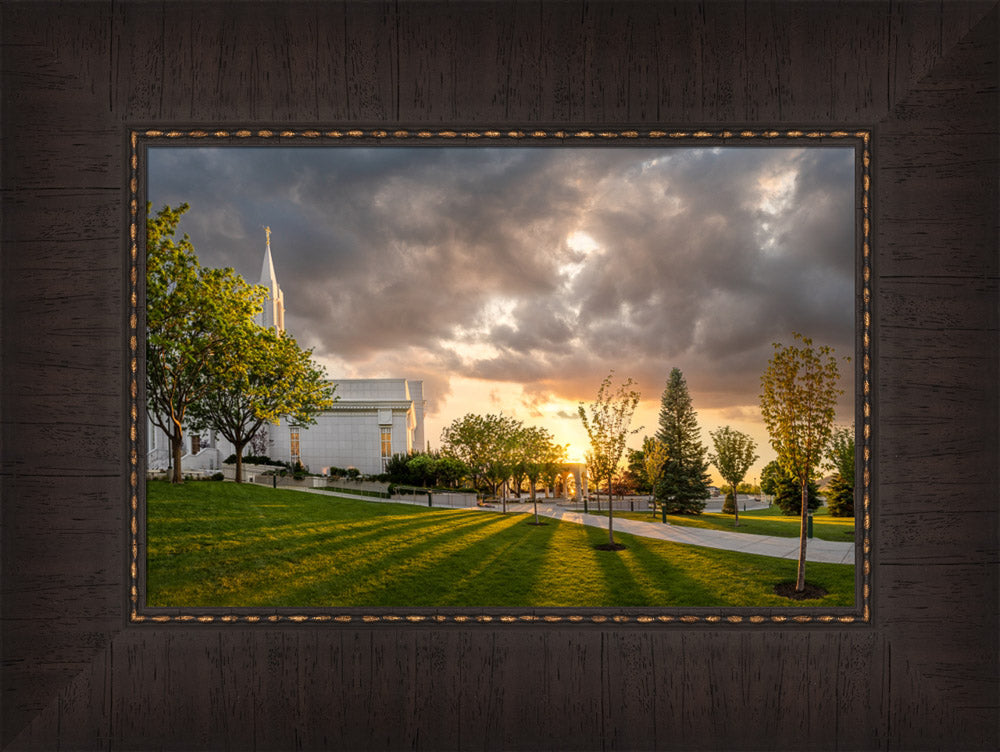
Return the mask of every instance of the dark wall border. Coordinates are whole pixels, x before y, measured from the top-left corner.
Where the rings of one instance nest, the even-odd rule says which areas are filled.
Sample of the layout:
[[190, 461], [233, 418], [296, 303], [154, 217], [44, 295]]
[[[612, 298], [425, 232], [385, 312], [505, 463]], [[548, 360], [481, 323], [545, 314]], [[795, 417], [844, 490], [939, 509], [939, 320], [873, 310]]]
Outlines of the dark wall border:
[[[2, 746], [12, 749], [270, 748], [989, 749], [998, 747], [998, 520], [997, 2], [798, 2], [166, 3], [105, 1], [64, 4], [6, 2], [2, 14], [2, 430]], [[135, 123], [177, 125], [212, 123], [295, 129], [325, 122], [440, 129], [467, 127], [708, 127], [712, 124], [813, 129], [872, 123], [873, 469], [871, 624], [858, 630], [840, 625], [780, 626], [588, 624], [365, 625], [303, 630], [297, 625], [130, 624], [128, 589], [128, 477], [126, 308], [127, 130]]]

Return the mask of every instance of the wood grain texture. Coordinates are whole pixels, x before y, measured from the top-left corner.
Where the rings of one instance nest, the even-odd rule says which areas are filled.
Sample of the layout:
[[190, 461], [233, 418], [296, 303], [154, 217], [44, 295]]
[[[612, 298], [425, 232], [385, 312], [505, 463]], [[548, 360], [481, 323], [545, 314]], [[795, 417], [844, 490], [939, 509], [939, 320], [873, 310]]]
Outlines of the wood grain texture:
[[[0, 8], [2, 35], [2, 334], [0, 367], [2, 724], [0, 746], [11, 749], [990, 749], [998, 747], [998, 448], [997, 69], [998, 10], [995, 2], [788, 3], [722, 2], [121, 3], [109, 1], [62, 4], [6, 2]], [[501, 625], [129, 625], [125, 402], [126, 136], [135, 124], [299, 126], [317, 123], [332, 126], [643, 126], [870, 127], [874, 129], [875, 439], [873, 621], [869, 626]]]

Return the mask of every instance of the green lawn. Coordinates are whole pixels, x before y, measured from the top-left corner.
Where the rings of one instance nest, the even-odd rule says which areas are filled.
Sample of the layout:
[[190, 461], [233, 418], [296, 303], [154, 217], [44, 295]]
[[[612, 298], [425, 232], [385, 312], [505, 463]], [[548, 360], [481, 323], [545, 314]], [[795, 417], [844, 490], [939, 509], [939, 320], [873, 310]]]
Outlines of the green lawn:
[[767, 607], [854, 605], [854, 566], [808, 563], [807, 580], [830, 591], [822, 599], [791, 601], [773, 594], [774, 584], [795, 579], [796, 562], [615, 534], [629, 548], [618, 552], [598, 551], [592, 546], [607, 541], [607, 531], [549, 519], [541, 526], [531, 525], [532, 515], [444, 509], [357, 500], [242, 484], [190, 481], [176, 488], [162, 481], [147, 482], [147, 604], [152, 607], [258, 606], [263, 607], [487, 607], [744, 606]]
[[[734, 515], [706, 512], [699, 515], [667, 515], [667, 521], [672, 524], [709, 529], [717, 529], [751, 534], [798, 538], [800, 531], [800, 516], [784, 516], [777, 506], [766, 509], [739, 511], [739, 527], [734, 526]], [[813, 532], [815, 538], [831, 541], [849, 542], [855, 540], [855, 518], [837, 518], [829, 516], [826, 506], [814, 511]], [[614, 516], [643, 521], [655, 521], [652, 512], [629, 512], [616, 510]], [[663, 517], [657, 512], [655, 522], [661, 522]], [[599, 514], [607, 515], [606, 509]]]

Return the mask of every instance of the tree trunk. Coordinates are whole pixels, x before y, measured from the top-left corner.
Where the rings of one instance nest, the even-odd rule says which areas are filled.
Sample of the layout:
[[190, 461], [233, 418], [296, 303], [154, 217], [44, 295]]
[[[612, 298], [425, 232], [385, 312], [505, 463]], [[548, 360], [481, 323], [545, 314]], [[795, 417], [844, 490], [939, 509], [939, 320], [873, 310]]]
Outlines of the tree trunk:
[[801, 593], [805, 588], [805, 572], [807, 537], [808, 490], [808, 478], [802, 482], [801, 491], [801, 511], [800, 534], [800, 547], [798, 565], [796, 591]]
[[610, 475], [608, 478], [609, 504], [609, 541], [612, 546], [614, 545], [613, 528], [613, 499], [611, 493], [611, 484], [612, 480]]
[[734, 498], [734, 527], [739, 525], [738, 505], [737, 490], [737, 486], [734, 481], [731, 485], [733, 490]]
[[173, 474], [170, 482], [177, 484], [183, 483], [183, 476], [181, 464], [182, 451], [183, 447], [183, 435], [178, 433], [170, 435], [171, 444], [171, 448], [173, 459]]
[[236, 460], [235, 461], [235, 483], [243, 483], [242, 466], [242, 452], [247, 442], [239, 443], [234, 442]]

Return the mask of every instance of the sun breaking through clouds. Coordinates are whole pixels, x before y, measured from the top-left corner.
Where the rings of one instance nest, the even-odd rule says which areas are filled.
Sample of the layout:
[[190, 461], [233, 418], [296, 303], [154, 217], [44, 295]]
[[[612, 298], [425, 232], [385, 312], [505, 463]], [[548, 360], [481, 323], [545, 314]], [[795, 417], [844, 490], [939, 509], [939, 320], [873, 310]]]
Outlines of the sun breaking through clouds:
[[[791, 331], [799, 331], [845, 355], [853, 355], [855, 323], [854, 153], [852, 148], [689, 147], [378, 147], [150, 147], [147, 189], [153, 206], [191, 204], [181, 223], [206, 266], [231, 266], [253, 283], [258, 277], [268, 225], [275, 268], [286, 298], [286, 327], [336, 377], [402, 377], [425, 380], [428, 438], [436, 448], [442, 427], [467, 412], [500, 412], [545, 426], [579, 455], [587, 448], [575, 405], [592, 400], [607, 371], [637, 380], [644, 397], [635, 421], [654, 434], [659, 400], [671, 367], [684, 371], [707, 443], [708, 431], [727, 423], [756, 436], [762, 465], [773, 458], [756, 409], [760, 375], [777, 341], [791, 342]], [[853, 365], [845, 365], [839, 422], [853, 420]]]

